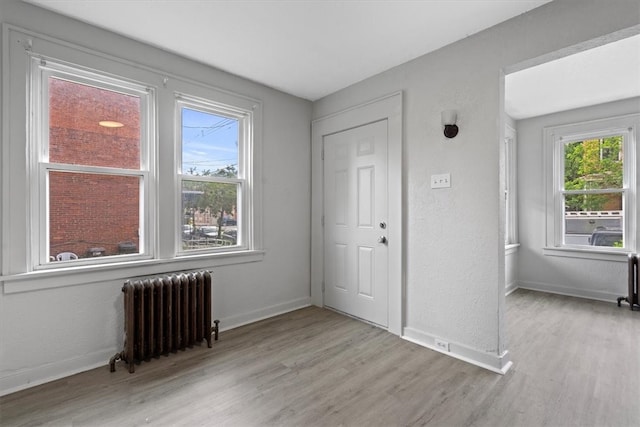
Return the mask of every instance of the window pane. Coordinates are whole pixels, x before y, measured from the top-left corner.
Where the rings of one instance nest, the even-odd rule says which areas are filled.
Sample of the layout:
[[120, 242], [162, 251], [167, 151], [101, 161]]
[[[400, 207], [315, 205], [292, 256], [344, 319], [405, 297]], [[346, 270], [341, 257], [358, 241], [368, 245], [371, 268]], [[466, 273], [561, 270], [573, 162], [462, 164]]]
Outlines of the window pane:
[[621, 135], [603, 138], [586, 140], [565, 144], [564, 185], [564, 190], [616, 189], [621, 189], [623, 185], [623, 139]]
[[237, 119], [217, 115], [188, 108], [182, 108], [182, 174], [205, 176], [238, 177], [238, 164], [239, 154], [238, 150], [239, 132], [239, 124]]
[[568, 195], [565, 196], [565, 212], [583, 212], [606, 211], [622, 211], [622, 193], [604, 193], [602, 194], [590, 194]]
[[139, 244], [140, 178], [135, 177], [52, 171], [49, 174], [49, 222], [50, 256], [54, 258], [63, 253], [73, 253], [79, 258], [139, 252]]
[[[140, 101], [139, 97], [50, 77], [49, 82], [49, 162], [134, 169], [140, 169]], [[105, 127], [104, 124], [118, 127]]]
[[579, 245], [604, 246], [623, 247], [623, 221], [622, 196], [619, 192], [593, 195], [565, 195], [565, 227], [564, 244]]
[[190, 181], [184, 180], [182, 186], [182, 201], [183, 223], [182, 237], [184, 250], [238, 245], [237, 211], [239, 188], [238, 184]]

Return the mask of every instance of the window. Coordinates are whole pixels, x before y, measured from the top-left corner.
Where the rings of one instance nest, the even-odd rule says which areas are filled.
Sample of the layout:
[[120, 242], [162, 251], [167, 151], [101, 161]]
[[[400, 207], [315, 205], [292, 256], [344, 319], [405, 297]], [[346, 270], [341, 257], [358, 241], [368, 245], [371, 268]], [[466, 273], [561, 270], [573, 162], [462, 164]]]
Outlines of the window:
[[2, 196], [2, 247], [2, 274], [6, 290], [40, 289], [178, 270], [259, 261], [263, 259], [261, 235], [261, 105], [260, 101], [115, 57], [9, 27], [3, 73], [3, 97], [10, 108], [3, 109]]
[[636, 199], [637, 177], [636, 138], [638, 115], [544, 129], [547, 151], [552, 158], [553, 170], [547, 199], [548, 231], [547, 246], [580, 250], [590, 250], [614, 252], [626, 252], [635, 250], [637, 239], [637, 216]]
[[138, 85], [58, 63], [38, 59], [33, 62], [33, 86], [34, 136], [32, 143], [32, 153], [37, 164], [37, 181], [32, 195], [33, 207], [32, 223], [39, 232], [35, 242], [34, 265], [42, 267], [50, 264], [96, 262], [96, 257], [129, 256], [145, 254], [149, 239], [144, 228], [147, 206], [145, 199], [149, 186], [148, 162], [147, 158], [150, 92]]
[[517, 152], [516, 131], [509, 126], [505, 126], [505, 134], [504, 147], [505, 151], [504, 155], [505, 185], [504, 191], [505, 197], [505, 245], [511, 245], [516, 244], [518, 240], [517, 235], [517, 193], [516, 189], [517, 163]]
[[181, 235], [180, 252], [203, 251], [201, 250], [226, 251], [246, 247], [245, 239], [249, 226], [245, 218], [245, 209], [249, 202], [246, 154], [251, 152], [250, 136], [251, 112], [238, 109], [233, 109], [207, 101], [179, 95], [177, 102], [179, 138], [181, 161], [179, 176], [181, 196], [179, 231]]

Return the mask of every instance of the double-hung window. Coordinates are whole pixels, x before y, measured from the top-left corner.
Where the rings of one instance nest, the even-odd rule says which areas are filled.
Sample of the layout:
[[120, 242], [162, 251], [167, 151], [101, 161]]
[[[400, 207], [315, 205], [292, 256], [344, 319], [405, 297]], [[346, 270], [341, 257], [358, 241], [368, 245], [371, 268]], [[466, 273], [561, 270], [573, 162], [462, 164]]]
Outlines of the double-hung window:
[[149, 180], [148, 137], [150, 104], [152, 95], [147, 88], [134, 83], [48, 60], [34, 58], [32, 68], [32, 104], [34, 113], [32, 146], [34, 175], [32, 183], [32, 229], [34, 265], [48, 268], [69, 263], [87, 263], [104, 262], [104, 257], [124, 256], [139, 257], [145, 254], [149, 245], [146, 222], [148, 207]]
[[248, 214], [252, 206], [250, 188], [252, 141], [251, 133], [253, 111], [246, 109], [226, 106], [213, 101], [177, 94], [176, 98], [177, 124], [180, 163], [178, 175], [180, 195], [179, 212], [179, 242], [178, 253], [187, 254], [201, 251], [214, 252], [238, 251], [250, 248], [251, 221]]
[[3, 108], [2, 191], [2, 245], [8, 249], [1, 253], [2, 276], [12, 290], [21, 289], [25, 281], [34, 289], [135, 276], [167, 271], [259, 261], [263, 258], [261, 234], [261, 146], [262, 106], [260, 101], [137, 63], [10, 27], [3, 64], [3, 97], [8, 108]]
[[621, 117], [544, 129], [548, 156], [547, 161], [552, 166], [547, 195], [547, 247], [610, 252], [626, 252], [635, 250], [637, 239], [637, 164], [636, 143], [639, 115]]

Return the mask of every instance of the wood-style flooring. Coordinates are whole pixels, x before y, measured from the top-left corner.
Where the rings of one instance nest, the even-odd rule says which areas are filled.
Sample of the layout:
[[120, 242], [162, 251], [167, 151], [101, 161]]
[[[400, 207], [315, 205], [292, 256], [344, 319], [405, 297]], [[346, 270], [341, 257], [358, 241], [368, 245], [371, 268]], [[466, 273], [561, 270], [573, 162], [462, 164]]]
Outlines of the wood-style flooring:
[[640, 313], [608, 303], [520, 290], [507, 297], [508, 347], [515, 365], [504, 377], [411, 343], [380, 329], [327, 310], [310, 307], [222, 333], [212, 349], [198, 347], [137, 366], [135, 374], [129, 374], [124, 363], [117, 363], [117, 373], [110, 373], [107, 365], [96, 369], [0, 398], [0, 426], [44, 425], [105, 426], [265, 426], [402, 426], [406, 425], [463, 426], [640, 426]]

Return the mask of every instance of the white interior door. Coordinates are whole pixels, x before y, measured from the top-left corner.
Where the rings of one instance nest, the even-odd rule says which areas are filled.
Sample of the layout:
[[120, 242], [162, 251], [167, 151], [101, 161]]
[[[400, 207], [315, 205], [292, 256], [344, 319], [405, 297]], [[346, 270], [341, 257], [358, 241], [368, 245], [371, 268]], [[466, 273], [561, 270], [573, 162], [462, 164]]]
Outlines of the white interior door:
[[325, 286], [324, 305], [381, 326], [388, 327], [388, 236], [387, 232], [388, 210], [387, 158], [388, 142], [388, 123], [386, 119], [373, 123], [325, 136], [323, 145], [324, 153], [324, 280]]

